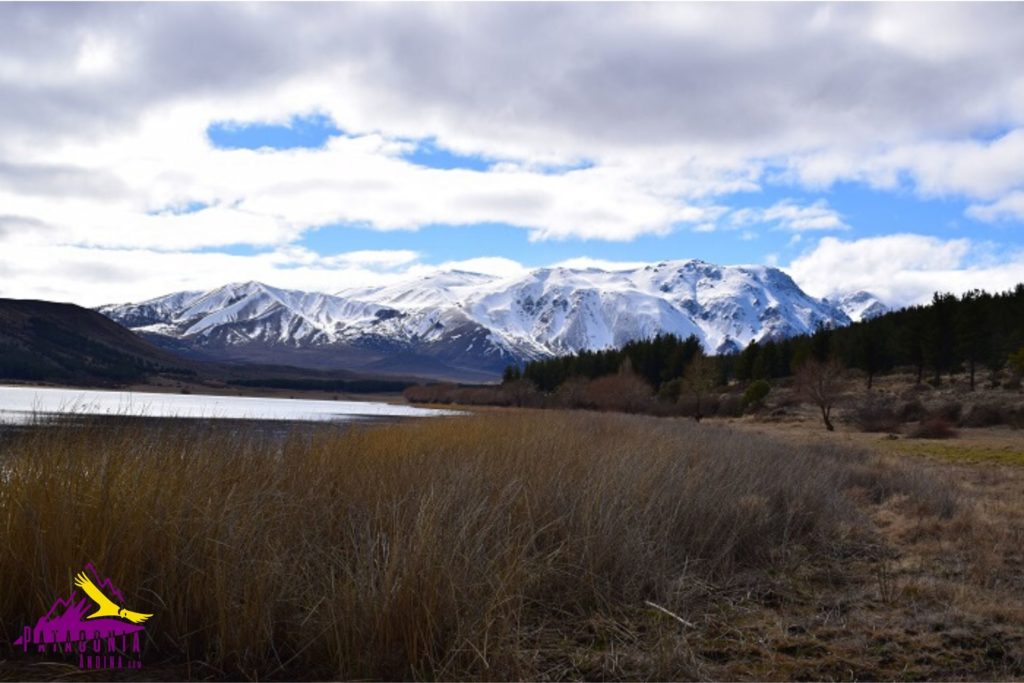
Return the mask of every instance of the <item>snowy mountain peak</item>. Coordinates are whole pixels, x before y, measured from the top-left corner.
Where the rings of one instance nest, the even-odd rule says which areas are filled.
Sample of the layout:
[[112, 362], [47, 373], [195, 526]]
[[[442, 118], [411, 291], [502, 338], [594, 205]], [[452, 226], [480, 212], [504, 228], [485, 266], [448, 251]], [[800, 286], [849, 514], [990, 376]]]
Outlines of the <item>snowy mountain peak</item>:
[[836, 306], [849, 316], [852, 321], [857, 322], [870, 319], [881, 315], [892, 310], [877, 297], [869, 292], [861, 290], [838, 298]]
[[270, 360], [274, 362], [469, 377], [492, 376], [510, 362], [579, 351], [607, 348], [663, 333], [697, 337], [711, 353], [737, 350], [754, 340], [785, 337], [814, 330], [818, 324], [842, 325], [874, 312], [881, 302], [860, 291], [835, 303], [810, 297], [784, 272], [768, 266], [721, 266], [694, 259], [665, 261], [623, 270], [560, 267], [538, 268], [510, 278], [450, 269], [414, 276], [383, 286], [345, 288], [332, 294], [281, 289], [258, 282], [231, 283], [207, 292], [181, 292], [135, 304], [104, 306], [99, 311], [157, 341], [209, 357]]

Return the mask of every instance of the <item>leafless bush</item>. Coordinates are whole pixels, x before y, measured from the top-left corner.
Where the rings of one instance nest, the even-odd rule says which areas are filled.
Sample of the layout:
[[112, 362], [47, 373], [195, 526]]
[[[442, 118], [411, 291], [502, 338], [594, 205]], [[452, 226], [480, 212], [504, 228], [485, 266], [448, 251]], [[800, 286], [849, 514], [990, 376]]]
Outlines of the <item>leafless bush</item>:
[[908, 434], [911, 438], [928, 439], [947, 439], [954, 438], [958, 436], [957, 432], [950, 421], [940, 416], [926, 418]]
[[946, 421], [954, 424], [960, 419], [963, 409], [962, 403], [952, 401], [948, 401], [929, 411], [929, 416], [940, 418]]
[[455, 394], [459, 387], [453, 383], [438, 383], [434, 384], [428, 384], [414, 385], [406, 388], [403, 392], [403, 396], [409, 401], [415, 403], [430, 403], [445, 404], [453, 402]]
[[833, 431], [834, 427], [831, 421], [831, 412], [841, 393], [841, 381], [844, 371], [841, 365], [833, 360], [822, 362], [812, 359], [805, 362], [797, 371], [794, 382], [795, 391], [807, 401], [813, 404], [819, 408], [824, 425], [828, 431]]
[[1009, 423], [1011, 420], [1009, 414], [1010, 410], [1002, 406], [991, 404], [975, 404], [960, 418], [959, 425], [963, 427], [986, 427]]
[[726, 394], [720, 398], [718, 409], [716, 415], [720, 417], [739, 417], [743, 415], [744, 410], [742, 397], [735, 394]]
[[498, 391], [499, 400], [503, 399], [504, 404], [521, 407], [528, 406], [540, 406], [542, 397], [535, 384], [530, 379], [522, 378], [503, 384]]
[[588, 407], [587, 400], [587, 393], [590, 380], [581, 376], [575, 376], [567, 379], [556, 389], [554, 397], [555, 405], [565, 408], [576, 409]]
[[862, 432], [898, 432], [901, 427], [901, 419], [891, 405], [873, 394], [869, 394], [861, 398], [853, 410], [851, 416], [853, 422]]
[[904, 402], [897, 412], [902, 422], [913, 422], [922, 420], [926, 417], [927, 412], [923, 404], [917, 398]]
[[586, 404], [599, 410], [625, 412], [633, 413], [642, 412], [651, 408], [653, 401], [653, 390], [643, 379], [631, 372], [620, 372], [614, 375], [605, 376], [592, 380], [586, 388], [584, 395]]

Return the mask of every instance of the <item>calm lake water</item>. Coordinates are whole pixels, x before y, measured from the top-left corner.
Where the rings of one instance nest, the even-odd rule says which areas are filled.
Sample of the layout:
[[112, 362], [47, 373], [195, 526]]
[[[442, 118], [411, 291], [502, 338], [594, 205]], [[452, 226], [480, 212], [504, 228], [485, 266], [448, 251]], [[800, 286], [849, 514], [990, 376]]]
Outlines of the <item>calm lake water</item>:
[[30, 422], [34, 416], [45, 415], [174, 417], [178, 418], [229, 419], [320, 422], [353, 420], [380, 417], [428, 417], [459, 414], [455, 411], [436, 410], [375, 402], [266, 398], [207, 395], [191, 395], [14, 386], [0, 386], [0, 423], [19, 424]]

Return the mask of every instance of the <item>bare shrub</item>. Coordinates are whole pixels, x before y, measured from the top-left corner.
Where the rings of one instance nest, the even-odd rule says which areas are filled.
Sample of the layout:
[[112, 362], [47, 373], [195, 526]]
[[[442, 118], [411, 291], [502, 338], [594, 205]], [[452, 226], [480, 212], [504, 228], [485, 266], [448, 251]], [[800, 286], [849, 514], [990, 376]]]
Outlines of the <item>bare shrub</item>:
[[978, 428], [1010, 423], [1009, 415], [1009, 411], [1000, 406], [992, 404], [975, 404], [960, 418], [959, 425], [963, 427], [973, 427]]
[[716, 416], [721, 415], [722, 397], [716, 394], [708, 394], [702, 401], [704, 413], [709, 416]]
[[458, 390], [458, 385], [451, 383], [436, 383], [434, 384], [426, 384], [414, 385], [406, 388], [403, 392], [403, 396], [409, 401], [415, 403], [428, 403], [447, 404], [453, 402], [455, 392]]
[[506, 405], [511, 405], [520, 407], [527, 406], [536, 406], [540, 404], [541, 400], [541, 395], [537, 387], [530, 379], [524, 378], [520, 378], [503, 384], [500, 388], [499, 392]]
[[798, 370], [796, 374], [794, 384], [796, 392], [807, 401], [813, 404], [819, 408], [824, 425], [828, 431], [834, 431], [834, 426], [831, 420], [831, 412], [841, 393], [842, 366], [834, 360], [823, 362], [812, 359], [805, 362]]
[[951, 423], [959, 422], [963, 409], [962, 403], [953, 401], [943, 403], [929, 411], [929, 416], [940, 418]]
[[945, 418], [940, 416], [933, 416], [925, 419], [909, 433], [909, 437], [923, 439], [948, 439], [957, 437], [958, 433], [954, 428], [952, 422]]
[[1004, 417], [1007, 425], [1008, 425], [1015, 429], [1024, 428], [1024, 406], [1018, 406], [1012, 407], [1007, 407], [1004, 411]]
[[901, 427], [900, 417], [890, 405], [872, 393], [861, 398], [854, 408], [851, 415], [852, 421], [861, 431], [874, 433], [881, 432], [898, 432]]
[[742, 397], [735, 394], [726, 394], [720, 398], [718, 408], [715, 414], [720, 417], [739, 417], [743, 415], [744, 409]]
[[653, 398], [653, 389], [642, 378], [630, 371], [600, 377], [591, 381], [585, 391], [585, 400], [587, 404], [599, 410], [635, 413], [644, 411], [652, 406]]
[[[697, 398], [693, 396], [684, 394], [680, 396], [675, 405], [678, 414], [687, 417], [695, 417], [701, 413], [701, 405]], [[710, 412], [707, 414], [715, 414]]]
[[573, 409], [583, 408], [587, 407], [587, 389], [591, 381], [585, 377], [579, 376], [574, 376], [567, 379], [555, 390], [554, 401], [557, 406]]
[[903, 422], [915, 422], [926, 418], [927, 412], [923, 404], [918, 399], [912, 399], [902, 404], [898, 411], [898, 415]]

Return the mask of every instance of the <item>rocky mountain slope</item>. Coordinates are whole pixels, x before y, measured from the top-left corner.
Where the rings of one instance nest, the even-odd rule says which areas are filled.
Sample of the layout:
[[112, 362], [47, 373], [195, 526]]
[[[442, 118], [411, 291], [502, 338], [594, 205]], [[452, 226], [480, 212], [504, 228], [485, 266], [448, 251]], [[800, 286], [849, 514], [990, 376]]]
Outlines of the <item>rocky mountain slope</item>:
[[95, 384], [111, 384], [140, 381], [151, 375], [164, 374], [185, 377], [195, 374], [192, 364], [149, 343], [94, 311], [74, 305], [33, 300], [0, 299], [0, 379], [10, 379]]

